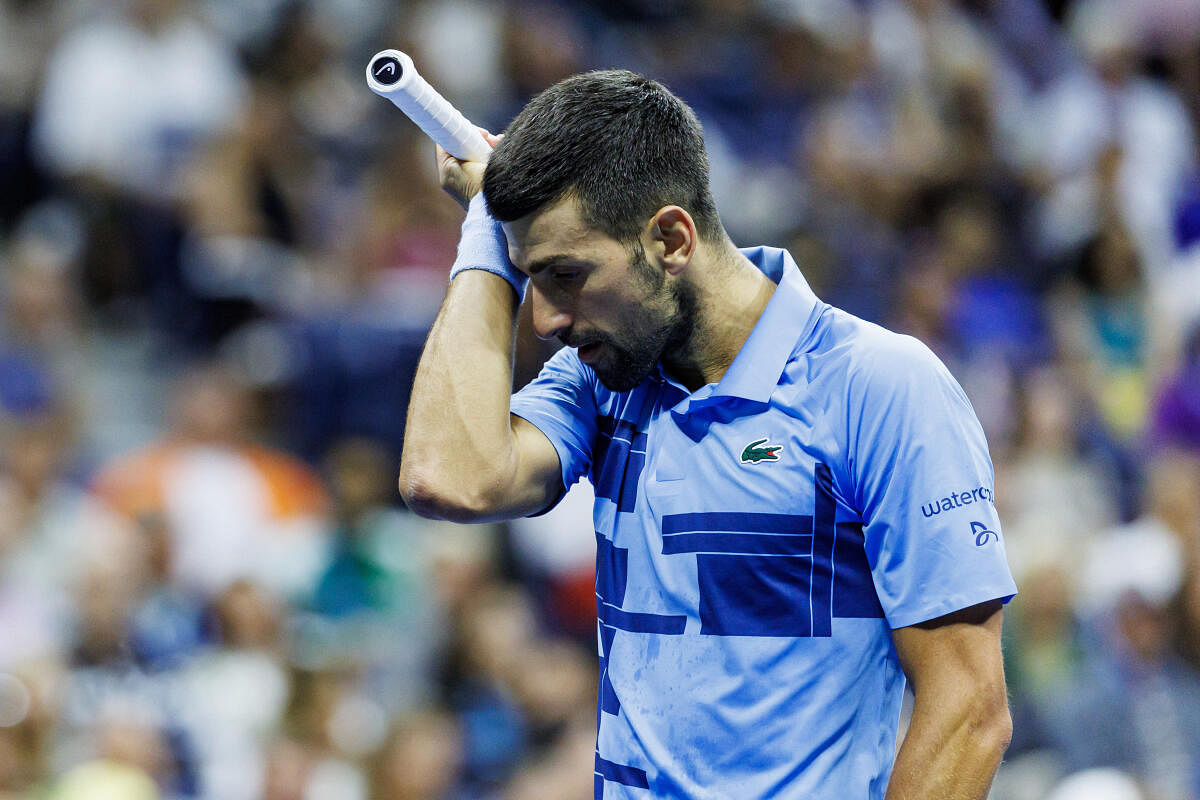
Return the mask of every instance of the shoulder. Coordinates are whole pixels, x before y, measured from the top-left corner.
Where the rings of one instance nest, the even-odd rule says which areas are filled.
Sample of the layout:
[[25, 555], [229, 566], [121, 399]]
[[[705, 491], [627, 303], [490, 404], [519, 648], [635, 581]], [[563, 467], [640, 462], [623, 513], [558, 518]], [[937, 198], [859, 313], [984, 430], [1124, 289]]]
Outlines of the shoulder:
[[898, 333], [831, 307], [826, 314], [827, 321], [816, 349], [832, 357], [844, 373], [850, 389], [865, 390], [906, 386], [915, 387], [932, 378], [943, 379], [951, 378], [947, 368], [928, 346], [915, 337]]
[[941, 360], [920, 339], [895, 332], [832, 308], [830, 326], [837, 331], [829, 337], [835, 343], [827, 347], [829, 362], [824, 368], [832, 373], [824, 388], [824, 394], [835, 397], [829, 407], [837, 412], [831, 420], [843, 440], [851, 449], [861, 445], [876, 446], [880, 441], [915, 437], [930, 440], [967, 435], [977, 424], [973, 408], [964, 391]]
[[519, 392], [523, 394], [537, 393], [540, 388], [547, 388], [551, 385], [569, 385], [577, 390], [586, 389], [593, 392], [600, 387], [592, 370], [580, 361], [574, 348], [562, 347], [547, 359], [536, 378]]
[[582, 375], [591, 371], [582, 362], [579, 358], [575, 348], [565, 346], [560, 348], [547, 359], [546, 366], [553, 366], [558, 369]]

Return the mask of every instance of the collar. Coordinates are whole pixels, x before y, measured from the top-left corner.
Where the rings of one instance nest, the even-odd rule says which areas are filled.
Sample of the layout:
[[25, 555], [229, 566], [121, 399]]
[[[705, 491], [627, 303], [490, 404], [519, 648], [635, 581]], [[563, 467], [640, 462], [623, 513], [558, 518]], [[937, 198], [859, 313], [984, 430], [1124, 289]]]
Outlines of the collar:
[[792, 354], [811, 331], [820, 312], [825, 306], [815, 295], [789, 253], [783, 249], [762, 246], [740, 249], [741, 253], [778, 285], [747, 339], [719, 383], [703, 387], [676, 406], [673, 410], [685, 414], [690, 406], [721, 398], [735, 397], [763, 404], [768, 403]]

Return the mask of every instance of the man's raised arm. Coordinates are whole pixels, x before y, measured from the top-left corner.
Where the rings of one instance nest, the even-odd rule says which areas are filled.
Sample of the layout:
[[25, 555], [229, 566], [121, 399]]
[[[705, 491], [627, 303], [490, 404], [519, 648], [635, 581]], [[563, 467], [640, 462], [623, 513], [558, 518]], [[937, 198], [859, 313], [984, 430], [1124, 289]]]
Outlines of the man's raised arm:
[[[451, 284], [424, 348], [411, 393], [398, 487], [409, 508], [420, 515], [462, 522], [480, 522], [521, 516], [546, 508], [563, 490], [558, 454], [545, 435], [532, 424], [509, 413], [515, 328], [523, 280], [508, 261], [502, 235], [485, 215], [480, 195], [470, 207]], [[454, 159], [438, 147], [439, 172], [443, 187], [465, 205], [480, 193], [484, 163]]]

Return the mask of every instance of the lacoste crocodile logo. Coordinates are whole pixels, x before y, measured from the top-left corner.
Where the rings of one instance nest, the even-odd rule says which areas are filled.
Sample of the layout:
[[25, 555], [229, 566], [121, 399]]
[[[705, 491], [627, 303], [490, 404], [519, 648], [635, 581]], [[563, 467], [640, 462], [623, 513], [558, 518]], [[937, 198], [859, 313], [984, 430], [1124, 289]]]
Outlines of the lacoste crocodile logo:
[[767, 445], [769, 438], [763, 438], [752, 442], [745, 447], [741, 454], [741, 462], [755, 464], [766, 461], [780, 461], [779, 453], [783, 449], [782, 445]]

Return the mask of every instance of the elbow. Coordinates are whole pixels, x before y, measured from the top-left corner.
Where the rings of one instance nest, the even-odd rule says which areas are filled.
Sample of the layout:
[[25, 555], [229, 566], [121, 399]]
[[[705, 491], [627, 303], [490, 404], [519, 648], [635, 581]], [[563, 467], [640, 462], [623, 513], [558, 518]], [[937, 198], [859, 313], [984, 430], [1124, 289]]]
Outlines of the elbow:
[[991, 735], [992, 744], [997, 760], [1001, 760], [1012, 742], [1013, 732], [1013, 721], [1006, 701], [1002, 710], [995, 718]]
[[408, 510], [422, 517], [432, 519], [441, 519], [439, 511], [441, 505], [440, 496], [435, 486], [417, 476], [411, 475], [402, 470], [399, 479], [399, 492], [404, 503]]
[[972, 739], [983, 757], [996, 765], [1000, 763], [1011, 742], [1013, 734], [1013, 724], [1005, 691], [991, 693], [979, 703], [973, 716], [973, 732]]
[[422, 517], [459, 523], [466, 523], [486, 521], [494, 515], [496, 505], [492, 498], [494, 493], [465, 485], [460, 481], [441, 479], [425, 474], [415, 474], [410, 470], [402, 469], [399, 478], [399, 490], [406, 507], [415, 514]]

